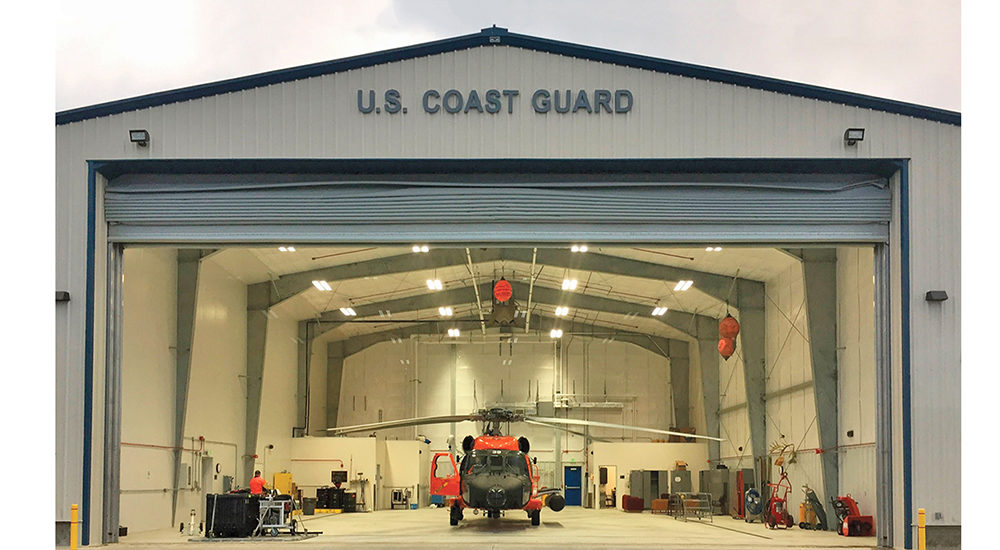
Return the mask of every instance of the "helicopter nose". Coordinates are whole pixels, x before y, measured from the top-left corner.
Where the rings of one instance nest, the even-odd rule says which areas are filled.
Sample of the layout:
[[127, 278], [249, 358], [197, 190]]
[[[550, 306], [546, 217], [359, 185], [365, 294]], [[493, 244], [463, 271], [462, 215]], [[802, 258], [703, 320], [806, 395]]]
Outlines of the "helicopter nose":
[[487, 492], [486, 498], [488, 506], [492, 508], [498, 508], [504, 505], [506, 500], [506, 495], [504, 489], [498, 486], [495, 486]]

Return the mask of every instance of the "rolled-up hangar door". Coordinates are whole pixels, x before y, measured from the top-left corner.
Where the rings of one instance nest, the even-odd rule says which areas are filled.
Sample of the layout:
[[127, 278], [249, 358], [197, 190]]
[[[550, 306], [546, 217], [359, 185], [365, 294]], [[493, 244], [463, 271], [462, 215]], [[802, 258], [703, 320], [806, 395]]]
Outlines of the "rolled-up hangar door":
[[661, 174], [454, 174], [443, 173], [378, 177], [336, 174], [320, 177], [130, 174], [108, 180], [103, 205], [112, 243], [359, 243], [458, 242], [533, 243], [579, 241], [617, 243], [641, 242], [814, 243], [851, 242], [887, 242], [892, 197], [886, 177], [877, 175], [807, 174], [701, 176]]

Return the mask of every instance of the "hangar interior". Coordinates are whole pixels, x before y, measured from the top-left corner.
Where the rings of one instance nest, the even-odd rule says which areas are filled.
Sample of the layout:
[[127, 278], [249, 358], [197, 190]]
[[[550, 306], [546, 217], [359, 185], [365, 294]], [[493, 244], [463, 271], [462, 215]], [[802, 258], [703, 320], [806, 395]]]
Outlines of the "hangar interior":
[[[777, 482], [780, 455], [792, 486], [787, 505], [796, 520], [806, 484], [829, 506], [831, 484], [856, 499], [863, 514], [876, 515], [875, 394], [875, 282], [873, 247], [848, 245], [793, 248], [721, 244], [709, 246], [610, 246], [579, 243], [544, 247], [418, 243], [396, 246], [308, 246], [285, 243], [221, 248], [123, 247], [120, 522], [132, 534], [168, 528], [204, 516], [205, 495], [245, 485], [255, 468], [272, 484], [277, 473], [290, 472], [303, 498], [331, 484], [331, 470], [347, 470], [347, 488], [356, 492], [359, 512], [393, 509], [393, 489], [409, 490], [408, 506], [428, 508], [431, 457], [478, 431], [472, 422], [397, 428], [345, 437], [328, 437], [328, 428], [407, 418], [462, 413], [497, 406], [557, 416], [655, 428], [689, 428], [724, 441], [668, 441], [666, 436], [607, 428], [581, 428], [578, 434], [522, 423], [510, 425], [510, 433], [529, 437], [543, 486], [563, 489], [569, 506], [621, 509], [635, 470], [675, 470], [683, 460], [696, 490], [704, 470], [754, 468], [754, 454], [768, 453], [767, 480]], [[719, 353], [719, 321], [729, 313], [742, 324], [729, 359]], [[508, 280], [516, 307], [510, 312], [494, 302], [494, 283]], [[763, 377], [745, 375], [744, 362], [763, 363]]]

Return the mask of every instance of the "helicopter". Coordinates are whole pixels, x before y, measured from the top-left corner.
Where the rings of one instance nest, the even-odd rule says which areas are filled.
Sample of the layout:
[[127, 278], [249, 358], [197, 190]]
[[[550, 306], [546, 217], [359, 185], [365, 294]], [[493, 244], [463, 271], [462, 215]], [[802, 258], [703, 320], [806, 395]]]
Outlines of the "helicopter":
[[576, 426], [612, 428], [719, 441], [723, 439], [713, 437], [651, 428], [575, 419], [536, 416], [500, 407], [493, 407], [465, 415], [450, 415], [423, 417], [327, 429], [333, 435], [368, 432], [384, 429], [434, 424], [473, 421], [482, 423], [482, 434], [478, 437], [466, 436], [462, 442], [463, 455], [458, 463], [451, 452], [434, 454], [431, 465], [430, 494], [446, 497], [450, 510], [450, 525], [455, 526], [463, 519], [463, 509], [483, 510], [487, 518], [497, 519], [507, 510], [524, 510], [533, 526], [539, 526], [541, 510], [544, 505], [557, 512], [563, 509], [566, 501], [557, 489], [540, 489], [538, 483], [540, 478], [536, 461], [529, 456], [530, 444], [528, 438], [502, 434], [503, 423], [519, 422], [559, 429], [578, 435], [585, 435], [570, 428]]

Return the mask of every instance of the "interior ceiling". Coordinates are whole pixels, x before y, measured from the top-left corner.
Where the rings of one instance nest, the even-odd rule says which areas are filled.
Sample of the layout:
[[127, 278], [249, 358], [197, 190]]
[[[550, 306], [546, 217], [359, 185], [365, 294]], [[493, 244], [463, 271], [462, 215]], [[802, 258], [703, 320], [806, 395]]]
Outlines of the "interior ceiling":
[[[395, 273], [380, 272], [377, 260], [409, 255], [415, 257], [415, 265], [432, 264], [433, 246], [428, 253], [414, 253], [410, 247], [296, 247], [295, 252], [282, 252], [275, 246], [253, 248], [245, 247], [223, 249], [212, 254], [211, 259], [245, 284], [276, 281], [283, 276], [320, 269], [366, 262], [373, 263], [365, 276], [329, 281], [333, 291], [324, 292], [312, 287], [286, 298], [271, 309], [274, 315], [298, 320], [315, 319], [328, 312], [325, 318], [336, 321], [355, 321], [335, 326], [328, 336], [338, 339], [413, 325], [404, 320], [441, 320], [437, 306], [453, 307], [452, 320], [478, 318], [479, 310], [474, 297], [458, 303], [448, 303], [443, 299], [433, 307], [404, 311], [381, 310], [378, 314], [348, 318], [339, 313], [340, 308], [375, 304], [406, 297], [433, 294], [426, 284], [427, 279], [440, 279], [445, 290], [473, 287], [473, 278], [480, 286], [502, 278], [528, 285], [534, 275], [534, 286], [560, 291], [560, 303], [543, 302], [534, 297], [531, 306], [532, 314], [553, 318], [556, 306], [564, 305], [570, 308], [568, 320], [610, 329], [685, 339], [683, 333], [651, 316], [653, 307], [666, 306], [672, 310], [721, 317], [727, 308], [724, 301], [699, 290], [697, 276], [689, 291], [674, 291], [676, 280], [647, 278], [552, 266], [519, 261], [476, 261], [477, 257], [485, 248], [469, 248], [474, 266], [460, 265], [412, 270]], [[641, 261], [650, 264], [683, 268], [700, 272], [767, 282], [798, 261], [779, 249], [723, 247], [721, 251], [706, 251], [705, 247], [693, 248], [639, 247], [592, 247], [586, 253]], [[574, 306], [574, 295], [605, 297], [634, 305], [634, 311], [614, 313]], [[577, 279], [578, 285], [575, 291], [561, 291], [563, 279]], [[527, 307], [528, 297], [523, 291], [513, 296], [523, 311]], [[485, 313], [491, 310], [490, 293], [480, 291]], [[478, 325], [465, 323], [466, 330], [478, 329]]]

